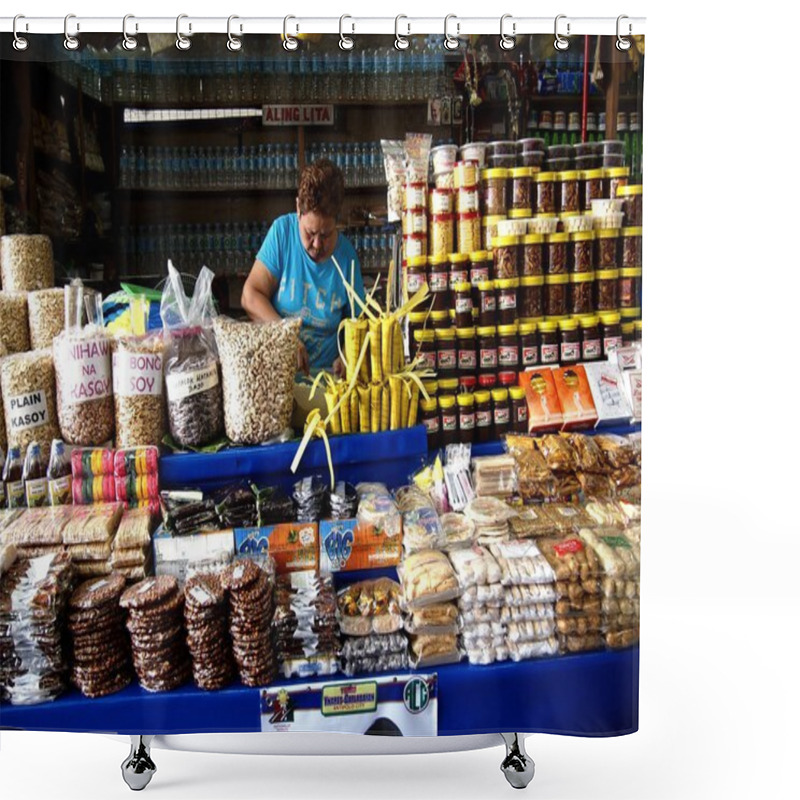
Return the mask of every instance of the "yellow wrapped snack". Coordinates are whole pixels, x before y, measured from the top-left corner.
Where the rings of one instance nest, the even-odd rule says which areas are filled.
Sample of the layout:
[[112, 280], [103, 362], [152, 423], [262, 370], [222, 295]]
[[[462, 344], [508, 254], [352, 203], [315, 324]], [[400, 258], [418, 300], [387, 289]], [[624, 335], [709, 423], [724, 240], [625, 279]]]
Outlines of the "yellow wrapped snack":
[[373, 383], [370, 387], [371, 400], [370, 409], [370, 429], [372, 433], [376, 433], [380, 431], [381, 419], [381, 409], [382, 389], [380, 383]]

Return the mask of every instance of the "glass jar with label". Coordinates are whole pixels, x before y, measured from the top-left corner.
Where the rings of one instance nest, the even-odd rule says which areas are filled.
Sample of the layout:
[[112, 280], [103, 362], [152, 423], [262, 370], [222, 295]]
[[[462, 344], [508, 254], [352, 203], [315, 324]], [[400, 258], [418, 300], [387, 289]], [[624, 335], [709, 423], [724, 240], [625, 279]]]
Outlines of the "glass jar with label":
[[484, 327], [496, 325], [497, 317], [497, 298], [495, 289], [495, 285], [493, 281], [484, 281], [478, 285], [479, 297], [479, 325]]
[[546, 275], [544, 279], [545, 283], [545, 293], [544, 311], [546, 317], [558, 317], [567, 315], [567, 298], [569, 279], [569, 275], [565, 274], [557, 274], [555, 275]]
[[459, 214], [457, 218], [457, 249], [459, 253], [464, 253], [468, 254], [481, 248], [482, 244], [481, 217], [479, 212], [471, 212], [473, 213]]
[[618, 189], [616, 196], [624, 200], [623, 211], [624, 215], [625, 225], [631, 227], [641, 227], [643, 223], [642, 220], [642, 201], [643, 197], [642, 190], [642, 184], [636, 185], [627, 185]]
[[536, 170], [528, 167], [517, 167], [510, 170], [511, 183], [512, 187], [511, 194], [511, 209], [525, 209], [532, 210], [533, 206], [532, 179]]
[[475, 329], [472, 327], [465, 327], [456, 329], [457, 351], [457, 358], [458, 372], [459, 376], [466, 375], [475, 375], [477, 370], [477, 347], [475, 335]]
[[472, 315], [473, 305], [471, 284], [467, 282], [462, 282], [455, 285], [453, 294], [454, 300], [455, 319], [454, 320], [456, 328], [469, 328], [472, 324]]
[[496, 328], [493, 326], [482, 326], [477, 328], [478, 370], [479, 384], [481, 384], [481, 378], [485, 375], [490, 375], [496, 377], [498, 365], [498, 358]]
[[428, 239], [427, 234], [420, 234], [403, 235], [403, 256], [406, 260], [414, 258], [423, 257], [427, 255], [428, 245]]
[[568, 262], [568, 270], [572, 273], [582, 273], [591, 272], [593, 268], [594, 252], [594, 233], [591, 231], [582, 231], [569, 234]]
[[441, 429], [440, 417], [437, 398], [433, 397], [427, 400], [423, 398], [420, 399], [421, 421], [426, 430], [428, 449], [433, 450], [437, 449], [440, 445], [440, 427]]
[[498, 324], [503, 325], [510, 325], [516, 322], [518, 314], [517, 315], [519, 279], [515, 278], [497, 280], [494, 283], [496, 288], [497, 298], [497, 316]]
[[486, 169], [481, 172], [481, 177], [483, 200], [482, 212], [484, 216], [506, 216], [509, 207], [508, 200], [508, 190], [509, 170], [499, 168], [495, 169]]
[[509, 393], [511, 410], [511, 427], [514, 432], [523, 434], [528, 433], [528, 412], [527, 401], [524, 388], [518, 386], [514, 386], [509, 389]]
[[434, 256], [449, 255], [453, 250], [453, 219], [452, 215], [436, 215], [431, 219], [430, 242], [430, 248], [429, 255]]
[[[411, 343], [415, 343], [415, 332], [419, 330], [424, 330], [429, 324], [429, 311], [413, 311], [408, 314], [408, 336]], [[412, 345], [412, 358], [416, 353], [416, 347]]]
[[475, 399], [473, 394], [463, 393], [457, 396], [458, 414], [458, 424], [459, 440], [462, 444], [473, 443], [475, 435], [476, 416], [475, 405]]
[[544, 321], [538, 324], [539, 342], [539, 360], [542, 365], [550, 365], [558, 363], [560, 352], [560, 340], [556, 322]]
[[506, 218], [503, 216], [485, 216], [482, 220], [482, 248], [485, 250], [492, 250], [494, 240], [498, 235], [498, 223]]
[[570, 275], [570, 299], [569, 312], [573, 315], [578, 315], [591, 314], [594, 309], [593, 297], [595, 272], [584, 272], [582, 273], [574, 273]]
[[458, 393], [473, 393], [478, 389], [477, 377], [476, 375], [460, 374], [458, 380]]
[[456, 284], [470, 281], [470, 267], [469, 256], [464, 253], [452, 253], [448, 256], [450, 272], [449, 280], [450, 290], [453, 291]]
[[404, 235], [419, 234], [426, 234], [428, 231], [428, 217], [426, 212], [422, 209], [403, 211], [402, 224], [402, 231]]
[[440, 395], [456, 395], [459, 388], [459, 378], [443, 378], [438, 381]]
[[492, 414], [491, 395], [489, 391], [479, 390], [474, 393], [476, 418], [475, 441], [483, 443], [491, 440], [492, 436], [492, 426], [493, 418]]
[[642, 267], [633, 267], [631, 268], [622, 268], [620, 272], [619, 285], [618, 289], [619, 293], [619, 307], [622, 309], [632, 308], [641, 306], [641, 291]]
[[588, 213], [592, 211], [592, 206], [591, 201], [595, 199], [602, 199], [604, 190], [603, 181], [604, 172], [602, 168], [597, 169], [586, 170], [581, 174], [582, 192], [582, 209]]
[[604, 196], [611, 199], [617, 199], [619, 187], [627, 186], [630, 175], [630, 167], [609, 167], [604, 170]]
[[599, 315], [600, 321], [600, 330], [603, 352], [603, 358], [608, 359], [610, 353], [622, 346], [621, 317], [619, 313], [602, 313]]
[[559, 321], [560, 353], [559, 357], [561, 365], [576, 363], [580, 361], [581, 357], [581, 349], [582, 337], [579, 327], [578, 320], [572, 319]]
[[622, 323], [633, 322], [641, 318], [641, 307], [632, 307], [632, 308], [619, 309]]
[[427, 271], [427, 267], [428, 261], [426, 255], [407, 259], [406, 270], [406, 286], [407, 296], [410, 298], [418, 291], [428, 284]]
[[437, 373], [441, 384], [442, 379], [446, 379], [457, 377], [457, 365], [456, 342], [455, 331], [451, 328], [436, 330], [437, 366]]
[[435, 372], [437, 367], [437, 353], [435, 333], [433, 330], [416, 330], [413, 337], [416, 347], [416, 352], [422, 368]]
[[580, 322], [581, 338], [581, 359], [584, 361], [595, 361], [602, 358], [602, 344], [599, 327], [599, 318], [594, 315], [589, 315], [581, 318]]
[[569, 240], [569, 234], [565, 233], [554, 233], [546, 236], [546, 251], [545, 274], [550, 275], [561, 275], [567, 273], [567, 247]]
[[476, 186], [462, 187], [456, 191], [456, 212], [460, 214], [480, 213], [480, 203], [479, 199], [480, 195], [477, 184]]
[[615, 269], [619, 268], [620, 261], [619, 256], [619, 229], [603, 229], [596, 232], [595, 239], [595, 265], [597, 269]]
[[432, 379], [430, 380], [423, 381], [423, 386], [429, 397], [436, 397], [439, 392], [438, 385], [438, 381]]
[[432, 310], [439, 311], [449, 308], [450, 304], [449, 289], [449, 265], [447, 254], [432, 255], [428, 260], [429, 266], [429, 288], [433, 298]]
[[453, 173], [454, 185], [456, 189], [463, 187], [470, 187], [478, 184], [479, 173], [478, 162], [473, 160], [463, 160], [455, 163]]
[[440, 414], [440, 442], [442, 447], [457, 443], [458, 439], [458, 416], [456, 408], [456, 397], [453, 395], [443, 395], [438, 398], [438, 402]]
[[629, 322], [624, 322], [621, 324], [622, 338], [623, 346], [631, 346], [634, 342], [634, 320]]
[[491, 391], [493, 416], [494, 438], [500, 438], [509, 432], [511, 420], [508, 389], [504, 388], [498, 388]]
[[536, 189], [536, 201], [534, 210], [536, 215], [543, 214], [552, 214], [556, 212], [555, 193], [556, 172], [540, 172], [533, 177]]
[[538, 276], [544, 274], [544, 262], [545, 236], [541, 234], [528, 234], [521, 238], [522, 253], [521, 266], [521, 276]]
[[429, 195], [429, 211], [432, 216], [443, 214], [449, 215], [453, 213], [453, 191], [449, 189], [441, 189], [435, 188], [430, 190]]
[[469, 258], [470, 265], [469, 270], [469, 280], [472, 285], [473, 293], [473, 305], [475, 309], [480, 309], [480, 300], [478, 287], [480, 283], [490, 280], [492, 261], [492, 254], [488, 251], [480, 250], [470, 253]]
[[424, 212], [427, 208], [427, 183], [423, 182], [414, 182], [405, 184], [404, 205], [404, 211], [415, 210], [421, 210]]
[[538, 365], [539, 361], [539, 348], [536, 323], [526, 322], [520, 322], [519, 326], [520, 344], [520, 365], [523, 372], [526, 368]]
[[533, 275], [521, 278], [518, 300], [519, 315], [523, 318], [538, 318], [544, 316], [544, 287], [545, 277]]
[[580, 188], [579, 184], [581, 172], [577, 171], [565, 171], [557, 173], [558, 213], [568, 213], [580, 211]]
[[520, 359], [518, 328], [517, 324], [509, 324], [497, 326], [498, 342], [498, 369], [501, 371], [511, 371], [515, 373], [519, 371]]
[[444, 308], [443, 310], [431, 311], [429, 319], [431, 329], [436, 330], [452, 327], [449, 310]]
[[612, 311], [618, 309], [618, 292], [619, 270], [600, 270], [595, 273], [596, 299], [596, 308], [598, 312], [603, 311]]
[[514, 236], [507, 237], [496, 237], [493, 242], [493, 280], [501, 279], [516, 278], [519, 274], [519, 267], [520, 247], [519, 238]]
[[621, 266], [624, 268], [642, 267], [642, 227], [628, 227], [622, 229], [622, 247]]
[[637, 319], [634, 323], [634, 342], [641, 344], [642, 338], [642, 321]]

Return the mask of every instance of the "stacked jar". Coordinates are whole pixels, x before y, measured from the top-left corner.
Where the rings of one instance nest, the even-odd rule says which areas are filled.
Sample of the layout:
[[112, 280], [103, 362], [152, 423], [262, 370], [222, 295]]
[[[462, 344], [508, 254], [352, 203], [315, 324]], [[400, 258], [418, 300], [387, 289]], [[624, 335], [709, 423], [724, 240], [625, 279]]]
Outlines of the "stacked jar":
[[454, 177], [456, 224], [457, 229], [456, 234], [457, 249], [458, 253], [467, 254], [481, 249], [480, 201], [479, 180], [479, 167], [477, 161], [462, 161], [455, 164]]
[[628, 323], [641, 319], [642, 265], [642, 210], [643, 188], [641, 184], [627, 185], [617, 187], [617, 197], [623, 200], [624, 227], [621, 232], [620, 272], [618, 293], [619, 307], [623, 323]]
[[406, 262], [410, 259], [428, 255], [427, 185], [425, 181], [407, 181], [405, 185], [403, 209], [403, 257]]

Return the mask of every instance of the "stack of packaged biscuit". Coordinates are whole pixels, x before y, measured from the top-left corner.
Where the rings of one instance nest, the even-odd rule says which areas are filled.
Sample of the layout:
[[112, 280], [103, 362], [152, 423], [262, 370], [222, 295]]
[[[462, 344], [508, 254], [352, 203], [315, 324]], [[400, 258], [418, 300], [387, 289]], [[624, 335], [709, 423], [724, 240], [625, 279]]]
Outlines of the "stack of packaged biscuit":
[[63, 542], [66, 546], [76, 574], [85, 577], [108, 575], [112, 572], [112, 544], [123, 514], [122, 505], [117, 503], [107, 503], [88, 506], [73, 506], [68, 520], [63, 529]]
[[155, 517], [148, 507], [141, 507], [126, 510], [121, 519], [116, 535], [113, 540], [111, 551], [111, 564], [113, 569], [118, 571], [129, 581], [141, 580], [152, 573], [152, 536], [155, 526]]

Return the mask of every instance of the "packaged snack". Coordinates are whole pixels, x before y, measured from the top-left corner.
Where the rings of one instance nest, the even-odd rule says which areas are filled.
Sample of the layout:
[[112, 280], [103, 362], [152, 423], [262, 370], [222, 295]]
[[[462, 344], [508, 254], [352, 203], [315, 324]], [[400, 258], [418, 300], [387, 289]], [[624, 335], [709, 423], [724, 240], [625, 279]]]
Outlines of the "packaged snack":
[[543, 367], [536, 370], [524, 371], [519, 374], [519, 385], [524, 388], [528, 407], [528, 428], [529, 432], [556, 430], [562, 427], [564, 419], [553, 375], [553, 368]]
[[398, 570], [403, 587], [403, 593], [407, 606], [412, 610], [433, 604], [447, 601], [456, 598], [459, 593], [459, 584], [450, 562], [443, 553], [431, 550], [424, 550], [408, 556]]
[[399, 536], [402, 532], [402, 518], [392, 497], [385, 485], [378, 483], [359, 483], [356, 487], [359, 499], [357, 517], [359, 523], [372, 526], [379, 531], [390, 537]]
[[553, 571], [547, 561], [540, 552], [535, 542], [529, 541], [518, 541], [502, 542], [491, 545], [491, 551], [496, 560], [501, 572], [501, 581], [504, 586], [515, 585], [542, 584], [552, 583], [555, 579]]
[[588, 473], [605, 473], [608, 469], [602, 451], [595, 440], [595, 437], [578, 433], [563, 434], [573, 449], [576, 470]]
[[431, 503], [426, 507], [412, 510], [403, 513], [403, 548], [406, 553], [413, 553], [426, 550], [443, 548], [446, 542], [438, 516]]
[[471, 546], [475, 536], [475, 523], [463, 514], [455, 512], [450, 512], [440, 516], [440, 522], [445, 539], [444, 549], [449, 550], [453, 550]]
[[463, 656], [459, 650], [456, 634], [432, 635], [411, 635], [410, 640], [413, 667], [419, 669], [459, 662]]
[[497, 584], [501, 579], [501, 570], [491, 553], [483, 547], [475, 545], [470, 548], [455, 550], [449, 553], [449, 557], [458, 578], [460, 586], [464, 588], [475, 585]]
[[533, 658], [551, 656], [556, 655], [559, 651], [559, 641], [556, 636], [552, 636], [544, 640], [515, 643], [509, 643], [508, 647], [509, 657], [516, 662]]
[[504, 497], [511, 496], [517, 489], [517, 477], [514, 458], [506, 454], [501, 455], [476, 457], [472, 459], [473, 479], [476, 494], [480, 497], [491, 497], [495, 496]]
[[465, 516], [475, 522], [476, 538], [479, 543], [490, 542], [507, 538], [509, 529], [509, 520], [517, 513], [505, 503], [495, 497], [477, 497], [469, 503], [465, 511]]
[[612, 500], [616, 495], [616, 487], [614, 481], [607, 475], [579, 472], [576, 475], [585, 498], [592, 500]]
[[577, 469], [578, 463], [577, 455], [568, 439], [556, 434], [548, 434], [536, 440], [538, 448], [544, 457], [550, 470], [558, 472], [573, 472]]
[[541, 536], [550, 536], [557, 533], [558, 528], [549, 513], [546, 504], [537, 506], [529, 506], [519, 511], [518, 515], [509, 520], [510, 532], [515, 538], [522, 539]]
[[632, 441], [628, 438], [621, 436], [610, 434], [598, 434], [593, 439], [600, 448], [607, 463], [611, 469], [619, 469], [636, 463], [637, 457], [637, 451]]
[[583, 527], [594, 527], [596, 523], [591, 516], [586, 513], [582, 506], [576, 503], [553, 503], [548, 505], [547, 512], [550, 517], [553, 521], [559, 533], [567, 533], [574, 532]]
[[407, 632], [415, 634], [438, 634], [457, 633], [459, 615], [457, 606], [452, 602], [431, 605], [412, 611], [405, 621], [405, 628]]
[[354, 584], [341, 590], [337, 597], [337, 605], [339, 622], [342, 633], [351, 636], [366, 636], [372, 633], [383, 634], [391, 633], [401, 630], [403, 626], [403, 619], [401, 611], [401, 603], [402, 591], [400, 585], [386, 577], [372, 581], [366, 581]]

